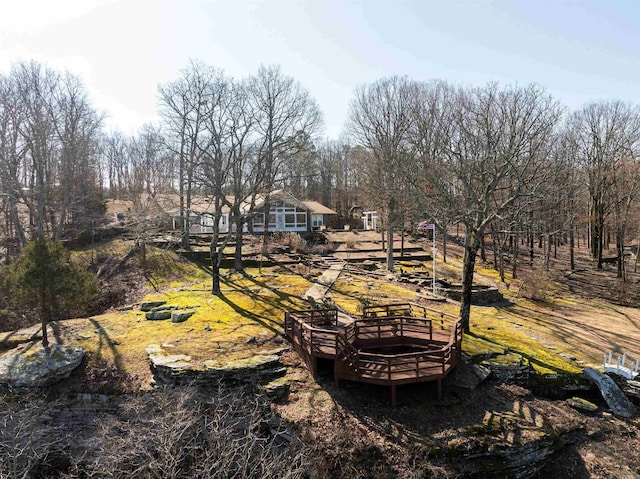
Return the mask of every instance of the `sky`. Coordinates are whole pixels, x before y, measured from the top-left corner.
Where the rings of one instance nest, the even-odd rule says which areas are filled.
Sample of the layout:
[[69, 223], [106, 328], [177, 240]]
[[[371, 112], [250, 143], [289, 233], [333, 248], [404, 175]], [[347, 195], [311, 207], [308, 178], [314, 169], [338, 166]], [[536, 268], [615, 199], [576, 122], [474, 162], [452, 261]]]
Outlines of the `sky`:
[[640, 104], [640, 2], [631, 0], [211, 0], [7, 0], [0, 16], [0, 73], [7, 74], [15, 61], [33, 59], [59, 71], [67, 70], [81, 77], [96, 108], [106, 114], [106, 128], [134, 135], [144, 123], [157, 122], [158, 85], [176, 79], [192, 58], [221, 69], [237, 79], [256, 73], [260, 65], [280, 64], [283, 73], [298, 80], [316, 100], [324, 116], [324, 137], [337, 138], [342, 133], [355, 87], [392, 75], [405, 75], [416, 80], [443, 79], [457, 85], [482, 86], [494, 80], [504, 85], [540, 84], [571, 110], [588, 102], [603, 99], [617, 99]]

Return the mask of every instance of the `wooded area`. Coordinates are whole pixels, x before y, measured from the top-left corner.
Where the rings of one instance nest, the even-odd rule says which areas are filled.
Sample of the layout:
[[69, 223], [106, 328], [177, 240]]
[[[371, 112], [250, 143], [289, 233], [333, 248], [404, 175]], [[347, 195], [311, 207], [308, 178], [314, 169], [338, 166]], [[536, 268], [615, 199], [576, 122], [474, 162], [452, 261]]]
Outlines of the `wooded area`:
[[[462, 316], [467, 328], [476, 254], [486, 255], [485, 238], [492, 247], [496, 267], [503, 278], [507, 264], [516, 278], [518, 261], [532, 261], [534, 244], [544, 248], [543, 270], [558, 244], [587, 244], [601, 269], [607, 249], [615, 246], [618, 278], [625, 282], [625, 250], [637, 236], [638, 164], [640, 117], [638, 106], [619, 101], [597, 101], [570, 112], [538, 85], [465, 87], [441, 81], [419, 82], [406, 77], [387, 77], [355, 90], [344, 135], [340, 140], [321, 140], [321, 110], [303, 86], [274, 66], [263, 67], [248, 78], [236, 79], [213, 67], [193, 61], [170, 82], [158, 86], [159, 125], [146, 125], [135, 137], [103, 130], [103, 115], [93, 107], [81, 79], [67, 72], [58, 72], [34, 61], [14, 64], [9, 74], [0, 76], [0, 193], [6, 262], [10, 262], [30, 238], [44, 236], [59, 239], [94, 227], [104, 220], [105, 198], [139, 201], [142, 194], [178, 192], [184, 216], [182, 246], [188, 247], [188, 216], [192, 194], [204, 194], [214, 198], [217, 220], [227, 206], [239, 232], [246, 219], [239, 207], [282, 186], [296, 196], [320, 201], [348, 219], [357, 211], [376, 210], [387, 235], [425, 219], [435, 223], [441, 233], [452, 227], [465, 228]], [[222, 239], [215, 220], [211, 246], [214, 273], [218, 270], [222, 248], [231, 240], [231, 227]], [[393, 257], [389, 248], [388, 269], [394, 270]], [[213, 293], [220, 291], [214, 274]]]

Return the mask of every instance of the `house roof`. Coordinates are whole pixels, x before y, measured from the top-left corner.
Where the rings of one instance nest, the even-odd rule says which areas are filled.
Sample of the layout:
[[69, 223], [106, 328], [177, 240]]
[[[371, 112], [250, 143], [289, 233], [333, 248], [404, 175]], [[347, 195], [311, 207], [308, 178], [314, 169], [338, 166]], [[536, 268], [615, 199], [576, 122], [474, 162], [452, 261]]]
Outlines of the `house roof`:
[[[180, 211], [180, 197], [176, 194], [157, 194], [155, 198], [158, 205], [166, 214], [178, 214]], [[214, 204], [214, 197], [206, 196], [193, 195], [191, 199], [191, 206], [190, 211], [200, 214], [207, 213], [214, 214], [215, 209]], [[225, 213], [231, 209], [226, 205], [222, 205], [222, 212]], [[234, 197], [230, 196], [226, 199], [231, 203], [233, 203]]]
[[310, 200], [306, 200], [302, 202], [306, 205], [307, 209], [314, 213], [319, 214], [335, 215], [339, 214], [335, 211], [318, 202]]
[[304, 203], [289, 193], [282, 189], [278, 189], [273, 191], [267, 195], [260, 195], [256, 197], [255, 204], [256, 209], [262, 208], [265, 204], [267, 197], [271, 201], [276, 200], [280, 200], [284, 202], [288, 203], [306, 210], [309, 209]]
[[[279, 200], [316, 214], [321, 214], [336, 215], [337, 212], [315, 201], [301, 201], [289, 193], [281, 189], [273, 191], [267, 195], [258, 195], [255, 200], [254, 206], [255, 210], [264, 207], [267, 198], [271, 201]], [[173, 215], [179, 214], [180, 208], [180, 199], [178, 194], [171, 193], [169, 194], [156, 194], [155, 196], [146, 198], [149, 203], [153, 202], [160, 210], [166, 214]], [[214, 214], [214, 198], [210, 196], [193, 195], [192, 197], [190, 210], [197, 214]], [[248, 202], [243, 202], [241, 206], [241, 211], [246, 214], [251, 206]], [[230, 208], [225, 204], [222, 208], [223, 213], [229, 212]], [[233, 196], [227, 196], [227, 201], [232, 204], [235, 199]]]

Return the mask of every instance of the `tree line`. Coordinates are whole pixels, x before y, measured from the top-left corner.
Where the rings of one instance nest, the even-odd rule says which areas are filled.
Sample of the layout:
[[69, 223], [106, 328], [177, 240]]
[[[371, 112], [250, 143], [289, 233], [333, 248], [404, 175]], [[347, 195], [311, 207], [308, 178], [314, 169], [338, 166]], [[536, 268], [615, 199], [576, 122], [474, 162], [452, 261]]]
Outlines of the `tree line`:
[[[211, 244], [214, 293], [220, 291], [216, 279], [223, 247], [231, 240], [231, 232], [220, 234], [217, 221], [227, 207], [239, 237], [236, 248], [236, 268], [241, 269], [242, 226], [247, 220], [245, 205], [254, 205], [258, 195], [265, 195], [281, 186], [298, 197], [319, 200], [348, 219], [357, 208], [377, 209], [388, 239], [407, 222], [432, 221], [442, 233], [454, 226], [464, 228], [463, 316], [467, 321], [476, 255], [486, 255], [488, 243], [503, 279], [507, 263], [516, 277], [518, 260], [532, 262], [535, 245], [543, 251], [542, 267], [546, 269], [558, 243], [569, 245], [571, 268], [575, 268], [574, 249], [580, 241], [587, 245], [600, 268], [607, 259], [604, 254], [611, 245], [615, 246], [618, 277], [625, 280], [625, 245], [635, 236], [638, 177], [637, 153], [640, 135], [639, 106], [615, 100], [593, 101], [572, 112], [538, 85], [466, 87], [439, 80], [424, 82], [396, 76], [383, 78], [355, 89], [343, 137], [333, 141], [321, 139], [322, 116], [319, 107], [304, 86], [275, 66], [264, 66], [248, 77], [237, 79], [214, 67], [193, 60], [171, 81], [158, 86], [158, 125], [145, 125], [134, 137], [103, 130], [103, 116], [92, 105], [82, 81], [72, 74], [57, 72], [36, 62], [19, 62], [0, 78], [0, 193], [7, 239], [23, 247], [32, 236], [64, 237], [70, 230], [85, 228], [103, 214], [101, 207], [105, 198], [137, 200], [144, 194], [176, 192], [180, 199], [182, 246], [189, 246], [189, 212], [194, 195], [207, 195], [213, 200], [215, 218]], [[388, 248], [387, 269], [394, 270], [392, 248]]]

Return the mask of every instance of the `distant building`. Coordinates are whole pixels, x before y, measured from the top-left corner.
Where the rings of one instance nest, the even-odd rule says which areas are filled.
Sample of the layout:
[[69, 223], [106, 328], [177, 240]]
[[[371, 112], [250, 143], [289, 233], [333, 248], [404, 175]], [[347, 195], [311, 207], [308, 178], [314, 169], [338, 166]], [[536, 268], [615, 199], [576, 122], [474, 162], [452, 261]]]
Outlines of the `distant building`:
[[[252, 211], [249, 204], [243, 204], [240, 209], [241, 213], [248, 217], [243, 231], [252, 231], [256, 233], [261, 233], [265, 231], [265, 221], [269, 221], [268, 232], [308, 232], [326, 228], [332, 216], [337, 215], [335, 211], [315, 201], [302, 201], [283, 190], [276, 190], [267, 195], [260, 195], [256, 197]], [[191, 233], [212, 233], [215, 216], [214, 198], [196, 195], [192, 197], [188, 220], [190, 225], [189, 229]], [[180, 229], [181, 216], [179, 196], [175, 194], [157, 194], [155, 200], [159, 209], [170, 218], [173, 229]], [[228, 205], [222, 205], [219, 223], [219, 232], [223, 234], [227, 233], [230, 227], [235, 232], [235, 223], [231, 224], [230, 209]], [[234, 197], [227, 197], [227, 201], [232, 204]], [[268, 204], [269, 212], [265, 211]]]

